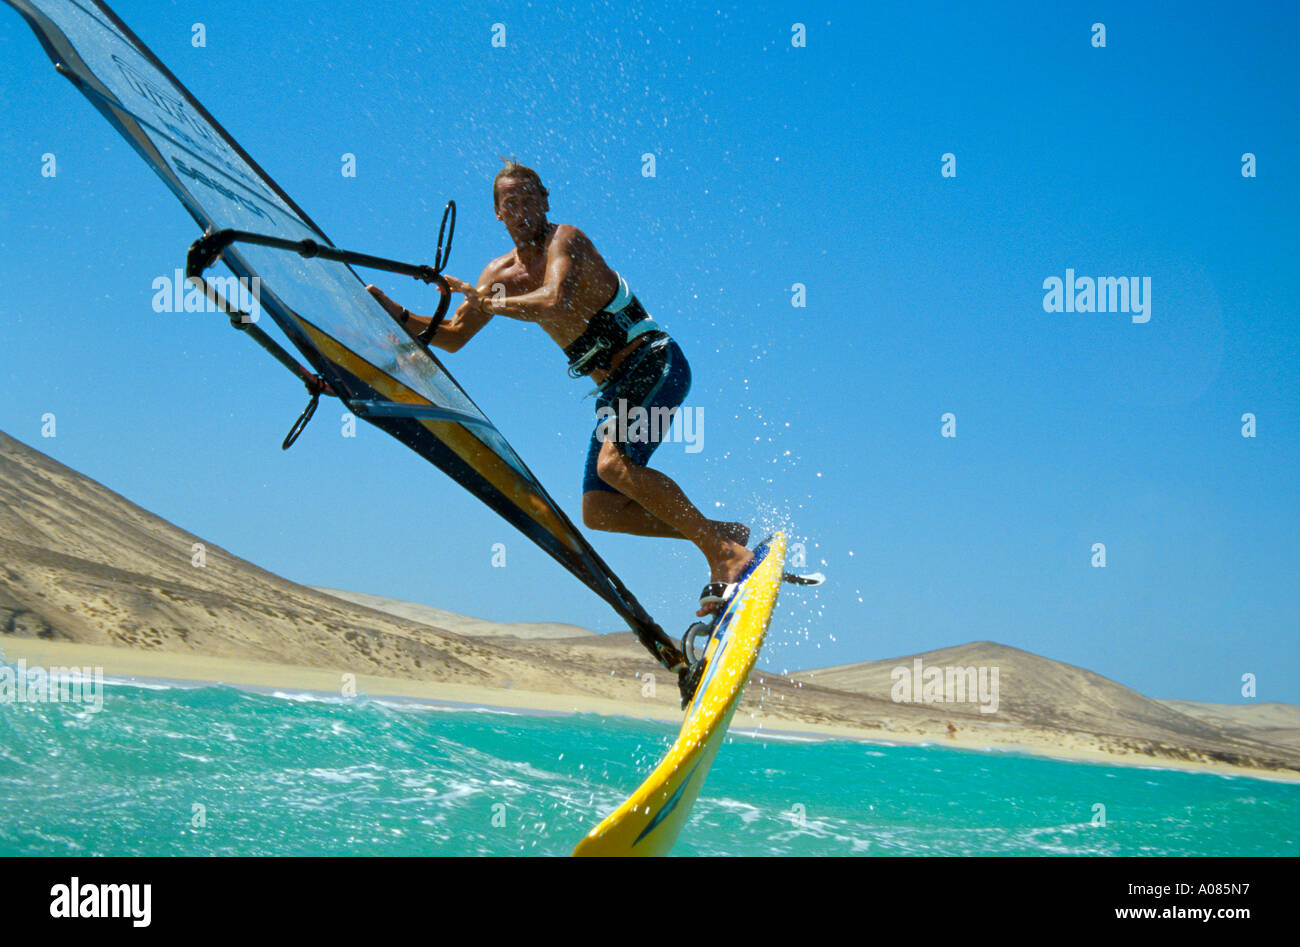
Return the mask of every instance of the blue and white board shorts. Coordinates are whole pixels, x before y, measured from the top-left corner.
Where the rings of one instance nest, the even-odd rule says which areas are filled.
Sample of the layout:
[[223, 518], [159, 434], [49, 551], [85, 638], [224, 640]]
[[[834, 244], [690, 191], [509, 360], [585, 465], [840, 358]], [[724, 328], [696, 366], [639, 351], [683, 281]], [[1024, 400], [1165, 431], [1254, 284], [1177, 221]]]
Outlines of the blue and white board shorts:
[[646, 342], [629, 357], [612, 383], [607, 383], [600, 391], [596, 404], [597, 422], [590, 444], [583, 477], [583, 493], [596, 490], [617, 493], [615, 488], [601, 480], [597, 472], [597, 460], [604, 439], [614, 440], [623, 456], [633, 464], [643, 467], [662, 441], [667, 438], [671, 420], [689, 392], [691, 385], [691, 374], [687, 360], [675, 341], [666, 336]]

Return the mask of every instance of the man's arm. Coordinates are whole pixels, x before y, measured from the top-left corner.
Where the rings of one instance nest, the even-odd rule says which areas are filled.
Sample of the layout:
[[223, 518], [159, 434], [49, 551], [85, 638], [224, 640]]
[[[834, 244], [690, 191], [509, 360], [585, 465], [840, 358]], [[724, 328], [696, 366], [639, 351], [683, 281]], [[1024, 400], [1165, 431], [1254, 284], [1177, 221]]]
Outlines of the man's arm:
[[[443, 321], [436, 332], [430, 344], [449, 352], [455, 352], [468, 342], [491, 318], [492, 314], [476, 306], [468, 299], [458, 306], [453, 316]], [[429, 326], [433, 318], [409, 311], [388, 297], [376, 286], [370, 285], [366, 288], [394, 319], [405, 326], [411, 333], [417, 336]], [[493, 261], [481, 274], [480, 283], [490, 280], [495, 271], [497, 261]]]
[[[587, 246], [586, 239], [575, 227], [561, 224], [557, 229], [549, 249], [546, 271], [542, 285], [530, 292], [512, 296], [494, 295], [490, 275], [486, 270], [473, 293], [467, 293], [467, 302], [488, 315], [499, 315], [526, 322], [535, 322], [552, 315], [569, 311], [572, 298], [577, 286], [581, 260]], [[470, 287], [457, 286], [459, 292]]]
[[[491, 318], [493, 314], [484, 312], [467, 301], [460, 304], [451, 318], [444, 320], [434, 335], [431, 344], [448, 352], [455, 352], [468, 342]], [[409, 325], [413, 333], [417, 335], [431, 323], [431, 318], [411, 314]]]

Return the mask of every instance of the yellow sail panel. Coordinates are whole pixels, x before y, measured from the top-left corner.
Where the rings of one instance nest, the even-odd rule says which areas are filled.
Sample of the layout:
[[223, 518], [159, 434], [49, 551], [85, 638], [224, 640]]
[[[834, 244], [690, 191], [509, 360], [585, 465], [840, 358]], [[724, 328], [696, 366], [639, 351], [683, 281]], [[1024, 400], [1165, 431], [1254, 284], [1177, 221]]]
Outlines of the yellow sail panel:
[[[538, 491], [530, 478], [510, 464], [471, 430], [454, 421], [422, 418], [417, 421], [551, 536], [577, 554], [580, 550], [571, 529], [556, 515], [556, 511]], [[336, 365], [354, 375], [390, 401], [411, 404], [429, 404], [427, 400], [299, 316], [299, 324], [319, 350]]]

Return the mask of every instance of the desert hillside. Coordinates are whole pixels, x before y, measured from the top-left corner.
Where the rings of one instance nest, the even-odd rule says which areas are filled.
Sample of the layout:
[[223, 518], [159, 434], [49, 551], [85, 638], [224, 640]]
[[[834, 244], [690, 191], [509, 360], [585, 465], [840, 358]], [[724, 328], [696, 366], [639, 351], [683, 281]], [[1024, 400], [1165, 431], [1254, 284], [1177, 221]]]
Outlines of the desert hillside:
[[[375, 688], [437, 696], [474, 694], [474, 702], [515, 707], [586, 709], [678, 720], [677, 688], [629, 633], [597, 635], [576, 626], [544, 623], [499, 623], [361, 593], [317, 589], [289, 582], [142, 509], [100, 484], [0, 432], [0, 655], [39, 655], [41, 643], [90, 652], [111, 672], [237, 682], [273, 680], [288, 688], [308, 670], [314, 688], [345, 673], [367, 677]], [[975, 642], [930, 652], [782, 676], [757, 670], [734, 725], [906, 742], [941, 741], [968, 748], [995, 746], [1071, 758], [1193, 766], [1300, 777], [1300, 708], [1278, 704], [1240, 707], [1151, 699], [1093, 672], [992, 642]], [[996, 713], [981, 713], [978, 703], [895, 702], [892, 672], [919, 659], [924, 667], [999, 669]], [[204, 549], [203, 563], [195, 565], [195, 544]]]

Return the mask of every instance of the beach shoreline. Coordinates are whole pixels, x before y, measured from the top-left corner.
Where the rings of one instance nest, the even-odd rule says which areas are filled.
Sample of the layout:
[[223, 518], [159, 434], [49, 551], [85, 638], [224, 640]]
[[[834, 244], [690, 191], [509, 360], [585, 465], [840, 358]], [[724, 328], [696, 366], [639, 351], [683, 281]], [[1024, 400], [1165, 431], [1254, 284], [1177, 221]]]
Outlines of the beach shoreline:
[[[298, 665], [192, 654], [142, 651], [127, 648], [25, 638], [8, 637], [0, 641], [0, 656], [12, 664], [22, 659], [31, 668], [91, 668], [114, 680], [175, 686], [224, 685], [266, 693], [303, 691], [314, 695], [412, 701], [461, 710], [553, 715], [592, 714], [677, 725], [682, 715], [664, 702], [615, 699], [589, 694], [573, 694], [361, 674]], [[967, 725], [954, 734], [907, 725], [874, 729], [790, 719], [764, 707], [739, 709], [732, 726], [737, 736], [819, 741], [840, 740], [871, 745], [921, 746], [977, 752], [1025, 755], [1033, 758], [1253, 778], [1277, 782], [1300, 783], [1300, 773], [1219, 763], [1123, 755], [1096, 748], [1087, 736], [1022, 732], [1000, 734]]]

